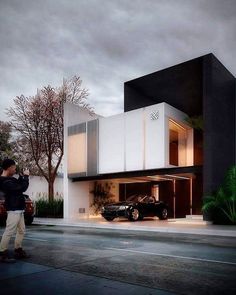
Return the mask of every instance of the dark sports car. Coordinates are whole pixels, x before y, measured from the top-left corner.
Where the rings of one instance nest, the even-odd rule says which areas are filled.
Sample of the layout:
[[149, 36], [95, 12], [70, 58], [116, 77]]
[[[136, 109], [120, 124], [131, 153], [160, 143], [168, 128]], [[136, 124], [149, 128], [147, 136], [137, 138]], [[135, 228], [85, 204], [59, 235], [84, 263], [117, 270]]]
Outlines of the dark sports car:
[[121, 202], [108, 204], [102, 207], [101, 214], [106, 220], [111, 221], [118, 217], [125, 217], [132, 221], [142, 220], [145, 217], [152, 217], [156, 216], [163, 220], [167, 219], [168, 213], [168, 206], [164, 202], [160, 201], [156, 201], [155, 196], [139, 195], [134, 195], [130, 197], [124, 202]]

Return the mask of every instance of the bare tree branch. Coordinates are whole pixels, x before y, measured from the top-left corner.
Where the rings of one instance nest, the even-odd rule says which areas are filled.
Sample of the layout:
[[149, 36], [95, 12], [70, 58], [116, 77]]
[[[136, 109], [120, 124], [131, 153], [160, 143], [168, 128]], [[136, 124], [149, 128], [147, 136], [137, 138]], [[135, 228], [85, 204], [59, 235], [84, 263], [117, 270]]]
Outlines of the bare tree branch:
[[93, 110], [88, 103], [87, 100], [89, 94], [87, 89], [82, 88], [82, 80], [77, 75], [68, 80], [64, 79], [62, 85], [58, 88], [54, 88], [49, 85], [40, 90], [38, 90], [36, 95], [31, 97], [25, 97], [24, 95], [18, 96], [14, 99], [14, 106], [8, 109], [7, 112], [11, 119], [11, 127], [20, 134], [20, 139], [17, 145], [25, 149], [24, 153], [29, 161], [33, 161], [37, 167], [40, 173], [48, 182], [48, 192], [49, 200], [53, 199], [54, 192], [53, 187], [54, 181], [63, 156], [63, 107], [65, 102], [70, 102], [87, 109], [93, 115]]

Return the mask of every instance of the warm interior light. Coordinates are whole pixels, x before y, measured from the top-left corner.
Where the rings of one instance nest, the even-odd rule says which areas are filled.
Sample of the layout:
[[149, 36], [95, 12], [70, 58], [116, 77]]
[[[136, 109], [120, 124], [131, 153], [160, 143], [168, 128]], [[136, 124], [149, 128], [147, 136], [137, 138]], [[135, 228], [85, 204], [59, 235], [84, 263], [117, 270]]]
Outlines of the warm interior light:
[[167, 174], [164, 176], [176, 178], [179, 179], [181, 179], [190, 180], [191, 178], [181, 176], [175, 175], [171, 175]]
[[87, 168], [86, 151], [86, 133], [81, 133], [77, 134], [68, 136], [68, 172], [69, 174], [73, 173], [77, 173], [86, 172]]
[[187, 133], [185, 128], [176, 122], [171, 119], [169, 119], [169, 164], [177, 166], [186, 166], [187, 158]]
[[170, 181], [174, 180], [169, 178], [163, 177], [161, 177], [157, 175], [155, 176], [147, 176], [148, 178], [159, 181], [160, 180], [166, 180]]
[[180, 128], [184, 130], [185, 130], [187, 129], [175, 121], [169, 118], [169, 121]]

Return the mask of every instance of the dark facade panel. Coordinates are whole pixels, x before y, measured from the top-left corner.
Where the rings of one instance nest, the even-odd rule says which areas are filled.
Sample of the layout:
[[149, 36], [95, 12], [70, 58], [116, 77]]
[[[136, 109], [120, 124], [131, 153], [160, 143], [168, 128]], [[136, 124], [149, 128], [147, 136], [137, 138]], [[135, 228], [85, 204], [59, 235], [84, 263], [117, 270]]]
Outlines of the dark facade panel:
[[204, 143], [203, 190], [205, 194], [216, 190], [222, 183], [226, 172], [229, 167], [235, 164], [235, 77], [212, 55], [204, 57], [204, 62], [203, 75], [204, 79], [203, 90], [203, 99], [204, 103], [203, 107], [204, 129]]
[[70, 173], [68, 174], [68, 178], [71, 179], [83, 177], [86, 177], [86, 172], [82, 172], [78, 173]]
[[98, 123], [99, 121], [97, 119], [92, 121], [87, 122], [87, 176], [90, 176], [97, 175], [98, 171]]
[[168, 203], [168, 216], [169, 218], [173, 218], [174, 216], [174, 194], [173, 185], [173, 181], [161, 181], [159, 185], [159, 200], [165, 202], [167, 205]]
[[198, 115], [202, 114], [202, 67], [203, 57], [197, 58], [177, 65], [145, 76], [126, 82], [124, 86], [124, 108], [125, 112], [139, 108], [163, 102], [165, 102], [182, 111], [190, 115]]
[[130, 83], [125, 83], [124, 86], [125, 99], [124, 102], [124, 110], [125, 112], [136, 109], [142, 108], [147, 106], [156, 104], [157, 103], [154, 98], [150, 97], [148, 97], [146, 93], [139, 89], [139, 87], [132, 85], [128, 84]]
[[85, 133], [86, 131], [86, 123], [80, 123], [82, 124], [78, 124], [73, 126], [68, 127], [68, 135], [72, 135], [81, 133]]
[[204, 163], [203, 170], [203, 195], [209, 192], [216, 190], [222, 182], [225, 174], [228, 168], [236, 163], [235, 155], [236, 151], [236, 122], [235, 118], [236, 108], [235, 102], [236, 98], [235, 83], [235, 78], [220, 62], [213, 54], [209, 54], [157, 72], [126, 82], [124, 87], [125, 95], [124, 109], [128, 111], [158, 103], [165, 102], [190, 115], [203, 115], [204, 125], [203, 143], [201, 139], [201, 135], [195, 136], [194, 147], [194, 164], [197, 165]]
[[183, 218], [190, 214], [190, 184], [189, 180], [176, 180], [175, 202], [175, 218]]
[[195, 178], [193, 178], [193, 183], [192, 200], [192, 214], [195, 215], [201, 215], [202, 213], [202, 209], [201, 211], [202, 205], [203, 187], [203, 175], [200, 173], [195, 173]]

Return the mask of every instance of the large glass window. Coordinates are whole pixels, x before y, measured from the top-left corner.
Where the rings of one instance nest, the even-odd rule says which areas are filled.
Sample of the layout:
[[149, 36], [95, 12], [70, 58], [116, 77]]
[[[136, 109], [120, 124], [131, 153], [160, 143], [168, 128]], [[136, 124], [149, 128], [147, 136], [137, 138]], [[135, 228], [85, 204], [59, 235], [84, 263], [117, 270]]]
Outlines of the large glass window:
[[169, 163], [170, 165], [179, 166], [186, 166], [187, 162], [187, 130], [181, 125], [174, 121], [170, 119], [169, 120]]
[[78, 133], [80, 134], [69, 135], [68, 138], [68, 172], [69, 174], [76, 173], [85, 173], [87, 169], [86, 152], [86, 133]]

